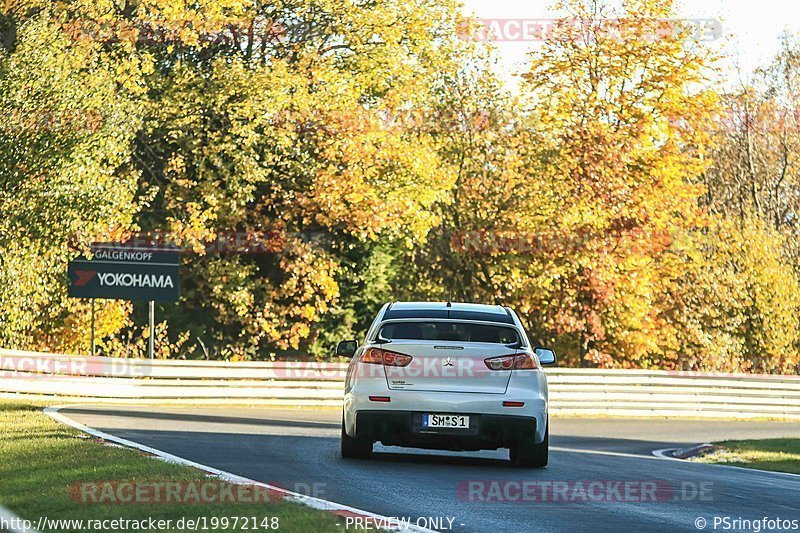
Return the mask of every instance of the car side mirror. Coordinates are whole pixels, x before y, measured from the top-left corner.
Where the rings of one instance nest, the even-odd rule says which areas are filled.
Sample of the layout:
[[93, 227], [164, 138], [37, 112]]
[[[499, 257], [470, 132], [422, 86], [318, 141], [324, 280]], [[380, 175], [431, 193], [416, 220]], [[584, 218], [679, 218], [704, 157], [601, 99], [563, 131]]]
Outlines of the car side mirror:
[[338, 343], [336, 351], [336, 356], [350, 357], [354, 356], [358, 346], [357, 340], [346, 340]]
[[537, 347], [534, 351], [538, 358], [541, 365], [553, 367], [557, 366], [556, 356], [553, 350], [545, 348]]

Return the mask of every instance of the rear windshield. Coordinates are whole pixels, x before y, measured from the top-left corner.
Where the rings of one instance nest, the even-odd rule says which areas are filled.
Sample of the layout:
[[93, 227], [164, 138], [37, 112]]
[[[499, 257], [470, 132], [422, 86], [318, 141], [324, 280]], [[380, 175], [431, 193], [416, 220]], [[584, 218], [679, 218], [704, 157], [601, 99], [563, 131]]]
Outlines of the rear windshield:
[[477, 342], [503, 344], [510, 344], [519, 342], [519, 337], [515, 329], [509, 327], [463, 322], [414, 321], [416, 322], [402, 322], [386, 324], [380, 329], [380, 337], [389, 340], [432, 340], [467, 342]]

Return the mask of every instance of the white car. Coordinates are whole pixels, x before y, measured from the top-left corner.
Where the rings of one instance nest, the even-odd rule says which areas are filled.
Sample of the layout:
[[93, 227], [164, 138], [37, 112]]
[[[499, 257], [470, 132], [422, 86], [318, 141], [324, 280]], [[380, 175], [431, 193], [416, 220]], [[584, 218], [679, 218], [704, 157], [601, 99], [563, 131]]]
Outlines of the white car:
[[544, 467], [548, 461], [548, 396], [546, 379], [541, 367], [556, 364], [554, 351], [532, 346], [516, 313], [507, 307], [464, 303], [396, 302], [383, 306], [369, 329], [362, 346], [355, 341], [342, 341], [337, 348], [337, 355], [352, 357], [346, 376], [341, 443], [342, 458], [361, 458], [369, 456], [376, 441], [386, 445], [458, 451], [509, 448], [511, 461], [519, 466]]

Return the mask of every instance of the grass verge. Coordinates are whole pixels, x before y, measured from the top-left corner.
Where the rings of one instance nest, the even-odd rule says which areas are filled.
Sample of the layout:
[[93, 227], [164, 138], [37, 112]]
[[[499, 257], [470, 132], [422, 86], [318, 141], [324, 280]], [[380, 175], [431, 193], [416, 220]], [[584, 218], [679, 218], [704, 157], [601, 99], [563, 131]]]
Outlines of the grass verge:
[[[36, 525], [40, 517], [51, 519], [111, 520], [118, 519], [137, 521], [153, 518], [157, 520], [171, 520], [171, 527], [157, 528], [161, 531], [187, 531], [188, 527], [177, 527], [180, 519], [204, 519], [209, 531], [265, 530], [264, 525], [279, 525], [279, 531], [315, 532], [344, 531], [343, 520], [334, 515], [282, 500], [274, 494], [266, 502], [263, 494], [249, 499], [255, 503], [232, 503], [228, 497], [224, 503], [198, 503], [183, 489], [182, 503], [83, 503], [85, 492], [75, 491], [76, 485], [85, 482], [99, 482], [101, 487], [117, 487], [128, 482], [146, 486], [165, 481], [182, 483], [181, 487], [204, 486], [200, 483], [209, 480], [204, 473], [184, 466], [164, 462], [130, 449], [105, 445], [53, 420], [42, 412], [43, 404], [0, 399], [0, 504]], [[222, 494], [227, 487], [234, 494], [243, 494], [224, 482], [215, 480], [213, 487]], [[43, 531], [79, 531], [75, 525], [60, 524], [64, 527], [42, 527]], [[132, 522], [119, 530], [143, 530]], [[100, 501], [109, 501], [101, 490], [97, 495]], [[233, 527], [232, 517], [238, 517], [238, 527]], [[123, 493], [117, 489], [116, 497]]]
[[774, 439], [726, 441], [715, 443], [723, 448], [715, 452], [695, 459], [700, 462], [722, 464], [765, 470], [800, 474], [800, 439], [796, 438], [791, 439]]

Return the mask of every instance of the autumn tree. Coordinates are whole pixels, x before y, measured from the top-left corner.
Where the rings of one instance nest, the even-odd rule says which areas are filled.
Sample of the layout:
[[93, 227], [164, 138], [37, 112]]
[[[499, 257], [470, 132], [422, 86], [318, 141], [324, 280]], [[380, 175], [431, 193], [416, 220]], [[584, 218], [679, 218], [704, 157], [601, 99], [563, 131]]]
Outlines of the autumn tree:
[[797, 281], [800, 270], [797, 216], [799, 204], [798, 159], [800, 152], [800, 123], [798, 113], [798, 46], [795, 39], [784, 35], [778, 53], [769, 64], [757, 70], [750, 79], [741, 81], [722, 97], [723, 105], [719, 118], [710, 128], [715, 140], [710, 166], [700, 179], [705, 188], [700, 204], [712, 215], [712, 223], [707, 230], [695, 236], [696, 253], [685, 256], [692, 268], [687, 269], [685, 278], [675, 286], [675, 318], [684, 323], [682, 330], [686, 344], [693, 346], [690, 362], [682, 361], [682, 367], [792, 373], [797, 371], [797, 357], [800, 347], [797, 336], [799, 309], [796, 301]]
[[[132, 58], [107, 53], [94, 42], [74, 42], [44, 4], [13, 4], [1, 15], [4, 31], [0, 53], [0, 113], [3, 117], [0, 129], [0, 343], [5, 347], [76, 351], [88, 349], [88, 303], [66, 298], [66, 262], [81, 250], [80, 235], [89, 235], [110, 224], [128, 228], [136, 213], [137, 174], [130, 162], [129, 147], [142, 116], [138, 106], [141, 86], [120, 79], [120, 74], [136, 69]], [[111, 334], [124, 325], [130, 307], [120, 302], [101, 302], [98, 306], [98, 332]]]
[[[158, 307], [160, 356], [258, 359], [280, 354], [328, 356], [337, 340], [363, 332], [383, 301], [398, 299], [452, 299], [510, 305], [520, 312], [534, 341], [555, 347], [568, 364], [714, 371], [797, 372], [800, 286], [797, 240], [797, 46], [789, 37], [773, 63], [731, 94], [717, 94], [714, 55], [696, 39], [697, 30], [677, 21], [672, 0], [624, 0], [616, 10], [597, 0], [564, 0], [556, 5], [565, 15], [531, 57], [518, 94], [505, 87], [492, 49], [470, 40], [456, 3], [232, 0], [169, 1], [165, 0], [19, 0], [6, 3], [0, 22], [0, 220], [0, 344], [11, 347], [79, 351], [87, 349], [88, 303], [66, 298], [66, 262], [98, 240], [118, 240], [141, 232], [183, 247], [182, 301]], [[101, 348], [110, 354], [134, 356], [143, 349], [143, 306], [103, 301], [99, 306]], [[208, 244], [234, 234], [251, 236], [219, 248]]]
[[410, 249], [407, 256], [410, 263], [402, 287], [406, 288], [405, 298], [432, 298], [482, 302], [504, 301], [513, 294], [514, 284], [507, 264], [493, 261], [478, 249], [470, 249], [473, 239], [487, 230], [494, 231], [510, 228], [521, 231], [538, 223], [547, 215], [533, 206], [544, 206], [538, 187], [543, 183], [529, 177], [523, 155], [531, 134], [524, 129], [524, 118], [519, 101], [505, 90], [494, 69], [492, 53], [477, 54], [464, 68], [451, 74], [440, 87], [438, 121], [431, 121], [437, 149], [443, 164], [455, 175], [455, 181], [446, 198], [435, 205], [438, 223], [423, 243]]
[[[503, 300], [523, 311], [534, 336], [573, 353], [582, 364], [650, 366], [659, 358], [671, 328], [661, 318], [661, 287], [680, 272], [680, 262], [671, 250], [676, 234], [699, 223], [700, 215], [696, 200], [701, 191], [692, 180], [704, 170], [709, 136], [698, 125], [707, 120], [715, 105], [714, 93], [701, 90], [713, 65], [709, 52], [689, 37], [689, 30], [674, 22], [674, 7], [671, 1], [649, 0], [623, 2], [620, 11], [612, 11], [601, 2], [577, 0], [555, 6], [568, 15], [532, 57], [530, 72], [526, 74], [523, 88], [527, 114], [526, 184], [521, 190], [534, 191], [528, 203], [494, 229], [541, 232], [553, 241], [550, 245], [534, 247], [526, 261], [488, 257], [484, 268], [505, 270], [503, 276], [514, 284], [504, 291]], [[490, 205], [500, 200], [488, 194], [483, 201]]]
[[702, 200], [705, 208], [724, 217], [736, 217], [741, 221], [752, 216], [762, 219], [771, 227], [787, 236], [785, 244], [793, 262], [800, 273], [800, 248], [796, 245], [799, 228], [797, 218], [800, 207], [800, 86], [800, 44], [790, 36], [785, 35], [781, 40], [781, 49], [769, 64], [757, 70], [749, 80], [743, 80], [723, 97], [724, 106], [720, 119], [713, 128], [716, 144], [712, 157], [712, 165], [702, 178], [707, 191]]
[[[50, 3], [25, 0], [25, 9], [12, 14], [15, 28], [41, 21], [65, 48], [73, 46], [109, 59], [117, 74], [110, 81], [99, 76], [87, 85], [106, 82], [109, 91], [130, 86], [140, 91], [125, 101], [136, 105], [135, 113], [114, 109], [130, 119], [124, 134], [112, 136], [120, 150], [107, 184], [99, 172], [88, 172], [85, 183], [70, 181], [77, 192], [94, 187], [129, 209], [126, 219], [108, 212], [82, 233], [88, 237], [104, 237], [103, 226], [172, 235], [180, 245], [194, 251], [184, 257], [182, 302], [158, 310], [177, 331], [190, 331], [195, 352], [213, 357], [250, 358], [303, 347], [316, 336], [313, 329], [337, 302], [354, 249], [368, 256], [379, 241], [412, 242], [422, 239], [436, 219], [429, 206], [445, 197], [455, 178], [442, 166], [430, 132], [420, 123], [441, 91], [442, 73], [456, 69], [461, 59], [451, 55], [458, 19], [455, 3], [404, 2], [358, 3], [293, 1], [281, 3], [241, 0], [191, 2], [88, 0]], [[225, 232], [256, 232], [270, 237], [259, 254], [205, 254], [205, 242]], [[76, 84], [94, 75], [90, 69], [75, 69]], [[17, 46], [34, 46], [27, 33], [21, 31]], [[54, 272], [65, 267], [65, 253], [52, 263]], [[63, 275], [48, 282], [63, 292]], [[11, 50], [9, 61], [25, 61]], [[53, 183], [43, 183], [45, 194], [52, 192]], [[49, 52], [48, 44], [40, 44], [36, 51]], [[90, 155], [108, 161], [101, 150]], [[33, 205], [47, 205], [41, 197]], [[65, 89], [57, 98], [70, 97]]]
[[783, 373], [794, 374], [800, 369], [798, 316], [797, 311], [800, 307], [800, 281], [785, 252], [785, 237], [764, 220], [751, 213], [742, 218], [713, 216], [705, 228], [693, 230], [681, 254], [684, 266], [682, 273], [667, 286], [665, 296], [671, 304], [663, 313], [664, 318], [673, 325], [676, 332], [676, 347], [672, 356], [667, 348], [662, 365], [683, 370], [727, 372]]

